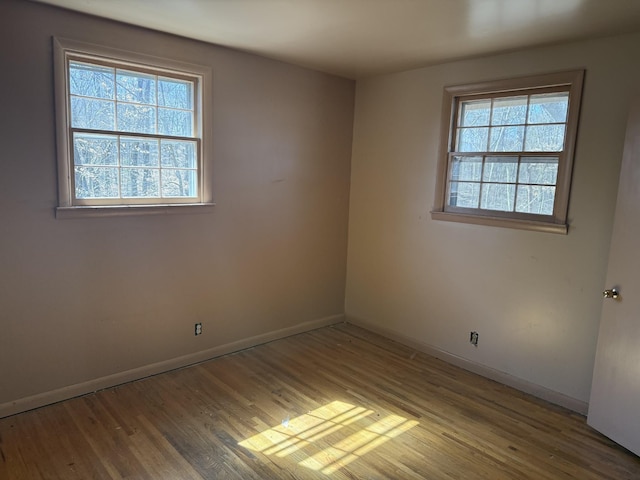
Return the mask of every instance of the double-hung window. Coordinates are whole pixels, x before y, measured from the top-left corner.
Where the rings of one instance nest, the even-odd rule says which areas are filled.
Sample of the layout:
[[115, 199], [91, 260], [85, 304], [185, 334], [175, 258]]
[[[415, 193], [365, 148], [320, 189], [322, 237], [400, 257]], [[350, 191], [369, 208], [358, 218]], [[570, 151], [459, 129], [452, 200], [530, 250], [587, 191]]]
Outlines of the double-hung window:
[[[134, 210], [152, 212], [166, 211], [168, 206], [203, 205], [210, 203], [204, 175], [205, 168], [207, 116], [204, 111], [205, 84], [209, 82], [209, 69], [203, 67], [85, 44], [62, 39], [55, 39], [56, 97], [58, 132], [59, 196], [58, 214], [76, 210], [130, 213]], [[116, 207], [148, 207], [121, 209]]]
[[435, 201], [432, 217], [437, 219], [566, 233], [567, 209], [583, 75], [583, 71], [578, 71], [481, 84], [446, 88], [443, 111], [443, 134]]

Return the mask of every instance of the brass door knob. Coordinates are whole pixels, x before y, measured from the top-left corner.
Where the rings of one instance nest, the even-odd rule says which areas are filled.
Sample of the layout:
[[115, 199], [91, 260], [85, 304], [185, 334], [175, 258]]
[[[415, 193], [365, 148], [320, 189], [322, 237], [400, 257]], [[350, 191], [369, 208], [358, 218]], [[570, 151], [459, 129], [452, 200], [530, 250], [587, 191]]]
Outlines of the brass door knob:
[[619, 291], [615, 288], [611, 288], [613, 289], [604, 290], [603, 292], [603, 296], [604, 298], [608, 298], [617, 299], [619, 296]]

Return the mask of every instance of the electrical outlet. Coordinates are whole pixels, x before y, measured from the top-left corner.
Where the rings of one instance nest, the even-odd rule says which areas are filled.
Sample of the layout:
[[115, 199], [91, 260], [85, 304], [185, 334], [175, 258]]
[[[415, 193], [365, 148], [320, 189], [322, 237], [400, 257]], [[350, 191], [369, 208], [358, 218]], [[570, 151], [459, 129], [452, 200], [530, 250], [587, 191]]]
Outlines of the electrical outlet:
[[196, 323], [195, 326], [195, 336], [201, 335], [202, 333], [202, 323]]
[[478, 345], [479, 336], [478, 332], [473, 331], [471, 332], [470, 333], [470, 340], [469, 340], [471, 344], [477, 347]]

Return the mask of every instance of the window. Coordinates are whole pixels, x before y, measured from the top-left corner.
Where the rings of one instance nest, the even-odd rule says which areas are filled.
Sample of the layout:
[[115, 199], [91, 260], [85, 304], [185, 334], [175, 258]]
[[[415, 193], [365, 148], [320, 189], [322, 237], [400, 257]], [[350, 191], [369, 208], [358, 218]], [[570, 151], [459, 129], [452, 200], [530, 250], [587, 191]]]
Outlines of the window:
[[566, 233], [568, 228], [566, 223], [570, 182], [584, 71], [576, 71], [473, 85], [446, 88], [443, 109], [443, 133], [433, 214], [434, 219]]
[[205, 133], [211, 117], [203, 112], [205, 89], [209, 84], [210, 71], [204, 67], [59, 39], [54, 39], [57, 112], [59, 181], [59, 205], [56, 215], [95, 214], [165, 213], [170, 206], [202, 206], [212, 204], [204, 177], [208, 144]]

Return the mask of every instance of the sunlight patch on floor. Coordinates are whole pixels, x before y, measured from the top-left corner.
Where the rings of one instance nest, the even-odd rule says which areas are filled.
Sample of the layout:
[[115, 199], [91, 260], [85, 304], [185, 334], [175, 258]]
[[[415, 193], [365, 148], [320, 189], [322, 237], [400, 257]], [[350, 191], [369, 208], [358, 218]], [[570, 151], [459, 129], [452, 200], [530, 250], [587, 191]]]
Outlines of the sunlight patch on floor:
[[268, 455], [274, 455], [278, 457], [285, 457], [297, 452], [302, 453], [307, 449], [314, 446], [315, 442], [334, 434], [353, 424], [361, 428], [350, 434], [346, 432], [344, 437], [318, 452], [306, 456], [298, 465], [327, 474], [333, 473], [379, 446], [416, 426], [418, 422], [393, 414], [375, 421], [369, 418], [375, 411], [338, 401], [334, 401], [308, 413], [292, 419], [285, 419], [281, 425], [266, 430], [258, 434], [239, 442], [240, 446]]

